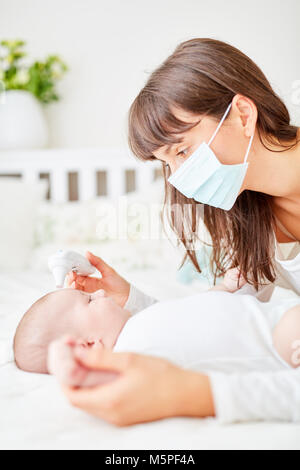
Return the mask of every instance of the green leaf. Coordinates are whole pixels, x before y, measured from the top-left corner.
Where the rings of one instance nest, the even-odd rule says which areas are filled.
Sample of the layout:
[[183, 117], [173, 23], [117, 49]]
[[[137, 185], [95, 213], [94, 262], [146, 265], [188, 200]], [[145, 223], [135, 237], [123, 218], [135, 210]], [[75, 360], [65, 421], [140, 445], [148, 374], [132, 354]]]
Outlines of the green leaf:
[[[58, 101], [60, 98], [55, 89], [57, 81], [61, 79], [64, 73], [68, 70], [68, 66], [63, 61], [58, 54], [48, 55], [44, 61], [35, 61], [28, 67], [22, 67], [22, 71], [25, 69], [28, 73], [29, 78], [27, 83], [21, 83], [16, 77], [17, 73], [21, 68], [18, 61], [23, 57], [27, 55], [25, 51], [22, 50], [26, 43], [25, 41], [18, 39], [14, 39], [10, 40], [6, 39], [0, 41], [0, 44], [8, 49], [8, 55], [4, 60], [10, 64], [8, 69], [4, 71], [4, 83], [7, 90], [12, 89], [22, 89], [31, 92], [37, 99], [46, 104], [54, 101]], [[1, 69], [1, 59], [0, 61], [0, 71]]]

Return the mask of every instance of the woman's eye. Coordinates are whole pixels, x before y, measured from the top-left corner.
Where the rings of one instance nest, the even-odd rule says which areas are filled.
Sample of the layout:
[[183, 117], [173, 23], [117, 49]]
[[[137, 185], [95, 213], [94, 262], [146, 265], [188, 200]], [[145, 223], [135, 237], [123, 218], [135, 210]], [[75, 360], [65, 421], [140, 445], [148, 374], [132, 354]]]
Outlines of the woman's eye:
[[186, 156], [188, 152], [188, 149], [185, 149], [177, 153], [177, 156]]

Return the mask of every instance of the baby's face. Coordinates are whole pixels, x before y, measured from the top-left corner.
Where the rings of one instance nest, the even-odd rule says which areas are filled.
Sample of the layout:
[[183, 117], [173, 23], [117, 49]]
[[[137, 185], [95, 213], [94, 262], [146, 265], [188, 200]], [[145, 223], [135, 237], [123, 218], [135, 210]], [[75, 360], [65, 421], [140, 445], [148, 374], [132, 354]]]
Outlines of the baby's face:
[[49, 336], [56, 337], [65, 332], [80, 338], [83, 345], [91, 347], [102, 346], [109, 348], [113, 347], [123, 326], [130, 317], [130, 312], [121, 307], [111, 298], [107, 296], [102, 289], [94, 293], [86, 293], [75, 289], [67, 288], [54, 292], [49, 296], [50, 308], [51, 304], [56, 313], [56, 321], [52, 322], [49, 329]]

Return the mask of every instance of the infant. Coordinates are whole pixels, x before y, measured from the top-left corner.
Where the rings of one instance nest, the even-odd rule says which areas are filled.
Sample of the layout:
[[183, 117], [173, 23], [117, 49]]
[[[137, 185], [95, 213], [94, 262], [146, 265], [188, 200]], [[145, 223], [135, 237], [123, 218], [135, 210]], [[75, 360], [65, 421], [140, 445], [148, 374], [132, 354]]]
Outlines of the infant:
[[113, 379], [119, 374], [112, 371], [92, 371], [84, 367], [74, 357], [75, 348], [107, 348], [116, 351], [130, 351], [168, 359], [179, 366], [201, 371], [215, 369], [229, 372], [251, 370], [277, 370], [291, 366], [274, 350], [272, 331], [289, 307], [294, 306], [299, 309], [300, 297], [264, 303], [251, 295], [233, 295], [237, 288], [237, 274], [231, 271], [225, 275], [223, 282], [207, 291], [185, 297], [157, 302], [134, 315], [125, 308], [120, 307], [103, 289], [91, 294], [69, 288], [49, 293], [40, 299], [26, 312], [17, 329], [14, 341], [15, 360], [18, 367], [26, 371], [41, 373], [51, 373], [57, 376], [59, 382], [73, 386], [86, 387], [104, 383]]
[[[51, 373], [47, 364], [48, 348], [50, 343], [67, 334], [76, 338], [76, 345], [81, 347], [102, 348], [112, 349], [124, 325], [131, 316], [130, 312], [120, 306], [111, 298], [107, 296], [104, 290], [100, 290], [92, 294], [69, 288], [51, 292], [38, 299], [29, 309], [23, 317], [17, 328], [14, 339], [14, 353], [17, 366], [21, 369], [29, 372], [44, 373]], [[62, 355], [56, 359], [60, 354], [55, 353], [55, 371], [61, 366], [61, 370], [57, 371], [59, 376], [70, 373], [70, 378], [66, 377], [68, 382], [84, 381], [83, 371], [77, 370], [70, 370], [70, 348], [76, 346], [74, 342], [68, 340], [66, 343], [69, 347], [64, 350], [58, 348]]]
[[[107, 296], [103, 289], [92, 294], [69, 288], [51, 292], [38, 299], [29, 309], [22, 318], [17, 328], [14, 339], [14, 353], [17, 366], [24, 371], [40, 373], [52, 373], [58, 376], [59, 380], [70, 385], [87, 386], [110, 379], [114, 374], [98, 372], [93, 372], [86, 370], [73, 359], [74, 347], [105, 348], [114, 349], [125, 325], [134, 318], [128, 310], [119, 306], [112, 298]], [[226, 273], [222, 282], [211, 289], [231, 293], [241, 287], [245, 282], [242, 276], [238, 282], [239, 271], [232, 269]], [[199, 299], [201, 307], [201, 296]], [[184, 315], [184, 308], [181, 314]]]

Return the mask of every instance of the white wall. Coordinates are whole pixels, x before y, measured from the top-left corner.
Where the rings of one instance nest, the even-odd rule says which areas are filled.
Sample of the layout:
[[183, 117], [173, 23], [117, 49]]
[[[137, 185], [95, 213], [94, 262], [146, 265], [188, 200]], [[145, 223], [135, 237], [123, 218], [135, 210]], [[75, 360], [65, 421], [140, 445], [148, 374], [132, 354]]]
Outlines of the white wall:
[[300, 77], [300, 0], [252, 0], [248, 2], [239, 0], [82, 0], [0, 0], [0, 38], [21, 38], [28, 41], [28, 50], [33, 58], [41, 58], [50, 53], [59, 53], [69, 65], [71, 69], [58, 88], [64, 99], [47, 107], [52, 147], [72, 147], [103, 146], [114, 147], [126, 144], [126, 117], [129, 106], [153, 69], [170, 54], [179, 42], [195, 37], [212, 37], [229, 42], [247, 54], [262, 68], [274, 87], [284, 99], [292, 114], [293, 121], [300, 126], [300, 104], [291, 103], [292, 86]]

